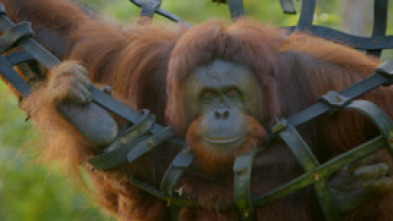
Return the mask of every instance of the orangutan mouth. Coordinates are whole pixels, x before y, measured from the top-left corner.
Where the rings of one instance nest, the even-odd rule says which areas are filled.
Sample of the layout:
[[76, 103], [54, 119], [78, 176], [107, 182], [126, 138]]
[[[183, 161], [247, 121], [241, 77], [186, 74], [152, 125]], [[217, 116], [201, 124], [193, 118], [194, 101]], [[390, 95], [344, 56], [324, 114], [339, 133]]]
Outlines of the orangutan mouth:
[[239, 143], [239, 141], [243, 141], [244, 137], [245, 137], [244, 134], [240, 134], [234, 137], [226, 138], [216, 139], [204, 137], [203, 138], [206, 142], [215, 145], [225, 145], [230, 144]]

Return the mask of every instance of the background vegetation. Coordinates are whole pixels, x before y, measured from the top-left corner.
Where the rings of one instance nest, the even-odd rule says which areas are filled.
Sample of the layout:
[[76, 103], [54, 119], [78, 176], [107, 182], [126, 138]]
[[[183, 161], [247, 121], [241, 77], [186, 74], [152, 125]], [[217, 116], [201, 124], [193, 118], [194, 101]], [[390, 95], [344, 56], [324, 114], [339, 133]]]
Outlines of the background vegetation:
[[[26, 115], [18, 109], [18, 101], [3, 83], [0, 83], [0, 220], [7, 221], [33, 221], [62, 220], [66, 221], [93, 220], [112, 220], [97, 209], [87, 195], [78, 191], [69, 179], [62, 175], [55, 163], [42, 165], [36, 162], [39, 145], [38, 133], [34, 130], [29, 122], [25, 122]], [[226, 5], [213, 3], [209, 0], [164, 0], [162, 8], [168, 10], [192, 24], [196, 24], [212, 18], [230, 19]], [[137, 17], [139, 9], [126, 0], [79, 0], [78, 3], [93, 11], [102, 19], [109, 22], [117, 20], [126, 23], [130, 23]], [[258, 20], [277, 26], [295, 25], [298, 15], [283, 15], [278, 0], [246, 0], [245, 5], [247, 14]], [[345, 1], [320, 0], [314, 22], [321, 24], [340, 28], [345, 22], [340, 14], [357, 13], [350, 10], [342, 10]], [[364, 14], [359, 13], [359, 19], [364, 19]], [[164, 19], [157, 17], [157, 20], [168, 22]], [[371, 8], [365, 5], [364, 8], [368, 10]], [[363, 24], [370, 23], [366, 19]], [[296, 6], [299, 10], [299, 2]], [[371, 29], [366, 26], [366, 30]]]

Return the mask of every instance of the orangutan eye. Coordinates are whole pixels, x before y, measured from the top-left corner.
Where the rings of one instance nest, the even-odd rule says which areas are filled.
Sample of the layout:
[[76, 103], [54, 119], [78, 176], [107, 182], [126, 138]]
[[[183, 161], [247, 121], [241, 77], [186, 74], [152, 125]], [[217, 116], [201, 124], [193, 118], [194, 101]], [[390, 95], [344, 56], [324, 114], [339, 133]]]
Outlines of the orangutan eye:
[[214, 96], [213, 92], [209, 91], [206, 91], [202, 93], [202, 98], [207, 99], [212, 98]]
[[208, 90], [204, 91], [200, 94], [201, 101], [202, 100], [204, 102], [208, 102], [214, 99], [215, 95], [216, 94], [212, 91]]
[[238, 91], [234, 89], [231, 89], [226, 92], [226, 93], [229, 98], [235, 98], [239, 96], [239, 92]]

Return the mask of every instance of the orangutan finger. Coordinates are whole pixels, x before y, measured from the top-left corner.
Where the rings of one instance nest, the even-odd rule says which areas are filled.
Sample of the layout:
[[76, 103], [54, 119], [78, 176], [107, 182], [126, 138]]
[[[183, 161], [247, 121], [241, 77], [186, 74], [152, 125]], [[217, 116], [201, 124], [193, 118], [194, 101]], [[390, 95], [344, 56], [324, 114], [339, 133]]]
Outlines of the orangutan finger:
[[370, 180], [379, 178], [385, 176], [389, 171], [389, 169], [386, 163], [379, 163], [379, 164], [364, 166], [360, 167], [354, 171], [355, 178], [356, 177], [360, 179], [368, 179]]
[[392, 189], [393, 185], [393, 181], [392, 177], [384, 177], [376, 180], [367, 182], [363, 185], [366, 190], [376, 192], [384, 192], [387, 190]]
[[77, 71], [73, 73], [74, 77], [82, 84], [86, 87], [90, 87], [91, 83], [85, 74], [85, 72], [83, 71]]
[[70, 88], [70, 92], [75, 95], [81, 103], [89, 103], [91, 99], [91, 95], [89, 90], [81, 82], [77, 80], [74, 80], [72, 84], [72, 87]]

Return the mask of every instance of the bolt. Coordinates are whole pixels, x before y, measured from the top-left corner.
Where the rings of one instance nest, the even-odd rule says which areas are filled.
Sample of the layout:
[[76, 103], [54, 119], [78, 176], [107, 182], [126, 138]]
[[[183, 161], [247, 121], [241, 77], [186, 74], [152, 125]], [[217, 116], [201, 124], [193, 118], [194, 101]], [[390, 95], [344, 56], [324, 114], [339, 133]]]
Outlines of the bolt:
[[320, 178], [319, 174], [316, 173], [312, 175], [312, 178], [316, 181], [318, 181]]
[[175, 189], [175, 192], [178, 193], [179, 196], [182, 196], [183, 192], [183, 188], [178, 188], [180, 189]]
[[250, 215], [250, 214], [249, 210], [245, 210], [244, 215], [243, 213], [244, 217], [248, 218]]
[[120, 144], [126, 144], [127, 142], [127, 138], [126, 137], [122, 137], [120, 140]]
[[152, 148], [155, 144], [153, 140], [147, 140], [146, 143], [147, 147], [151, 148], [151, 146]]
[[339, 95], [338, 96], [337, 94], [335, 98], [337, 103], [342, 102], [343, 101]]

